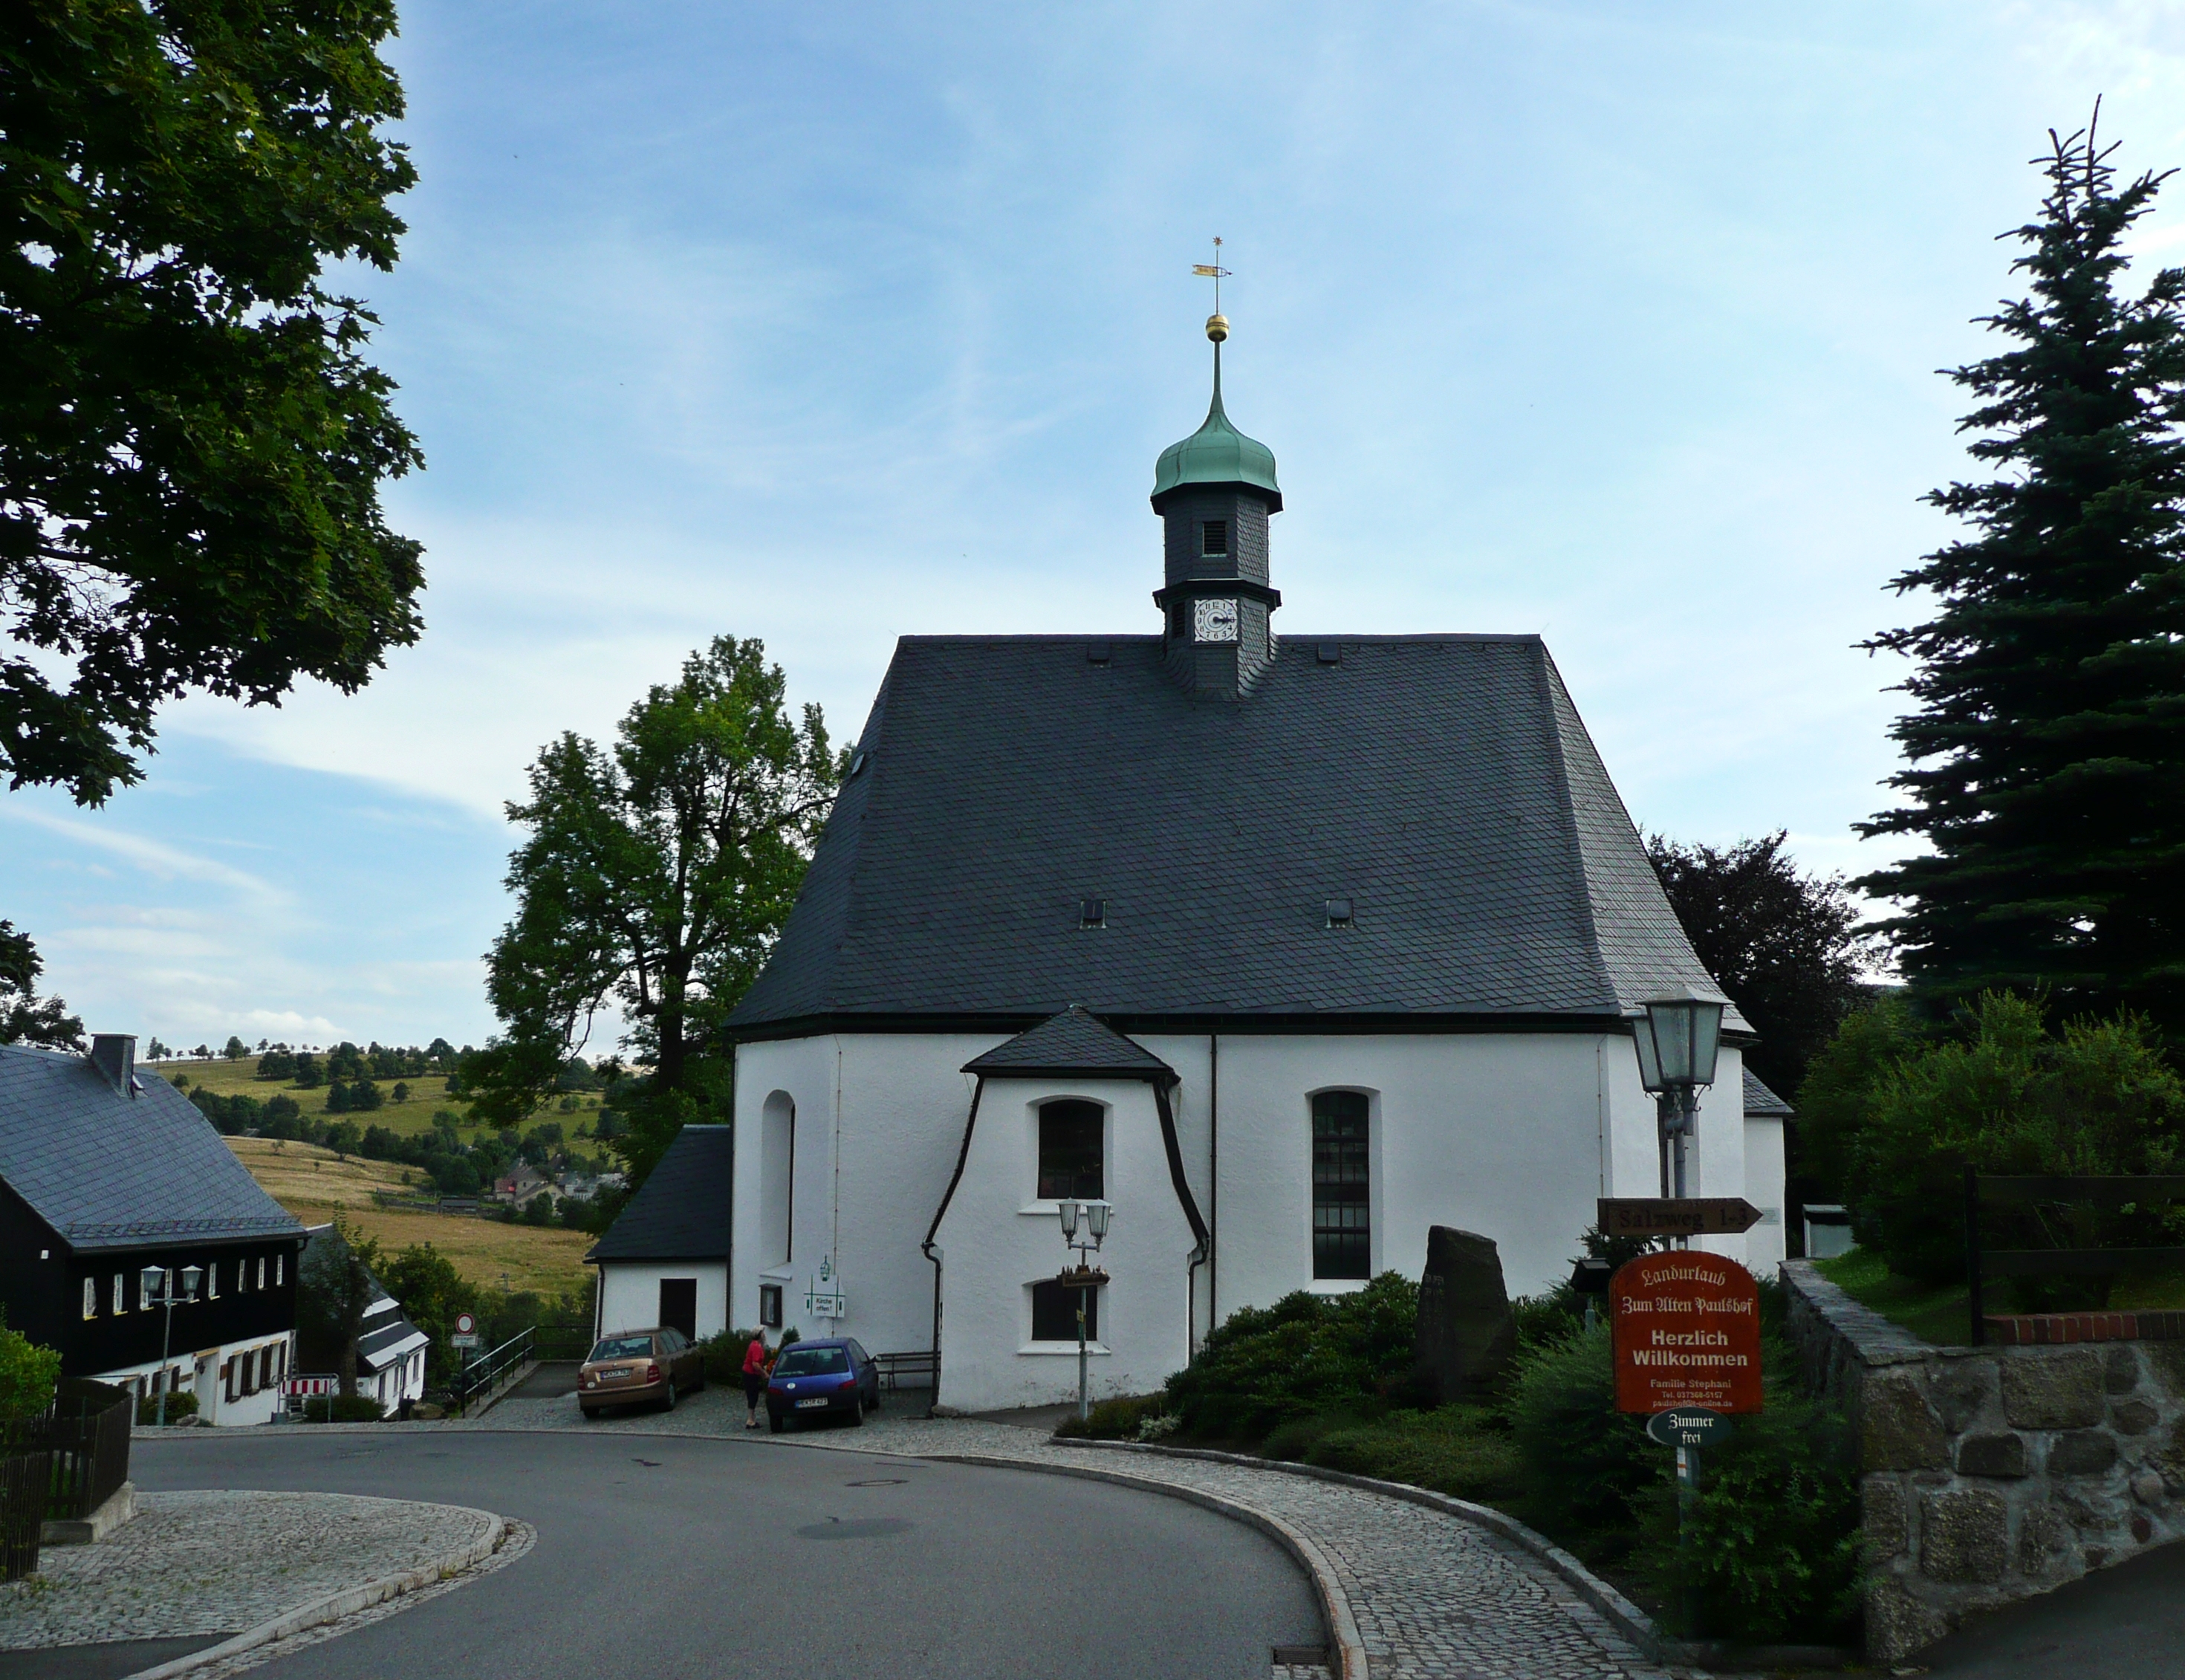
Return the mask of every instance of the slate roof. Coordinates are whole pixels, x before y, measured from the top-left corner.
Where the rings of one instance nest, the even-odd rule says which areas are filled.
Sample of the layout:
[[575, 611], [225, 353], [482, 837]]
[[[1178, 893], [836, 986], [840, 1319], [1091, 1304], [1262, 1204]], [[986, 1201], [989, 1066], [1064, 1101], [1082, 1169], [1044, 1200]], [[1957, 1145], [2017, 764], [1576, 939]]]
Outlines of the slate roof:
[[1113, 1031], [1078, 1005], [1073, 1006], [972, 1060], [962, 1071], [982, 1077], [1084, 1077], [1174, 1080], [1175, 1075], [1167, 1064], [1132, 1040]]
[[[1192, 697], [1163, 672], [1158, 637], [903, 637], [859, 742], [863, 768], [845, 782], [795, 909], [768, 964], [730, 1019], [732, 1033], [753, 1039], [839, 1028], [1031, 1024], [1077, 1000], [1125, 1032], [1165, 1025], [1600, 1022], [1678, 985], [1721, 996], [1694, 955], [1545, 647], [1536, 636], [1286, 637], [1250, 696], [1238, 703]], [[1326, 900], [1350, 898], [1355, 925], [1329, 928]], [[1080, 903], [1104, 897], [1107, 926], [1080, 928]]]
[[137, 1095], [126, 1098], [81, 1055], [21, 1046], [0, 1046], [0, 1177], [75, 1252], [236, 1240], [240, 1238], [303, 1235], [303, 1226], [265, 1193], [204, 1116], [162, 1076], [141, 1072]]
[[1754, 1075], [1748, 1068], [1743, 1072], [1743, 1112], [1746, 1117], [1791, 1118], [1796, 1112], [1792, 1106]]
[[727, 1125], [687, 1125], [679, 1132], [662, 1157], [606, 1233], [585, 1255], [587, 1262], [726, 1258], [729, 1253], [733, 1128]]

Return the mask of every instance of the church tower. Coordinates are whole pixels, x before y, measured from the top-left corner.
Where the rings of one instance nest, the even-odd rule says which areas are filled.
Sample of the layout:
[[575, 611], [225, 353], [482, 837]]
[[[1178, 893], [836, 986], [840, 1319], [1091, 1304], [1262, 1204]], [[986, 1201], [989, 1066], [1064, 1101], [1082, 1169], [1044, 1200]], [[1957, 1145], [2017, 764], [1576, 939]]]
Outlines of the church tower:
[[1165, 668], [1188, 691], [1208, 698], [1237, 700], [1247, 695], [1272, 656], [1271, 616], [1281, 596], [1269, 584], [1268, 520], [1283, 504], [1271, 450], [1237, 431], [1225, 413], [1221, 389], [1221, 347], [1229, 333], [1227, 319], [1217, 312], [1207, 321], [1206, 333], [1214, 344], [1214, 393], [1207, 417], [1197, 432], [1161, 452], [1151, 503], [1165, 527], [1165, 586], [1154, 596], [1164, 615], [1163, 646]]

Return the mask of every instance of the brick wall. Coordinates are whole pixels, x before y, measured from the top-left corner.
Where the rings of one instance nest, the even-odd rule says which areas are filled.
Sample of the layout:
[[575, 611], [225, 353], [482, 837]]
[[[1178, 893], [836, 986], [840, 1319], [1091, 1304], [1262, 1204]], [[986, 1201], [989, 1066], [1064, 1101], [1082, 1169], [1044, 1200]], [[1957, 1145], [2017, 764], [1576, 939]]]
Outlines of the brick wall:
[[1791, 1330], [1809, 1388], [1835, 1398], [1852, 1418], [1858, 1439], [1868, 1565], [1866, 1629], [1869, 1654], [1882, 1660], [1905, 1656], [1944, 1636], [1968, 1615], [2048, 1590], [2185, 1534], [2185, 1342], [2172, 1341], [1953, 1349], [1931, 1347], [1852, 1301], [1806, 1261], [1785, 1263]]

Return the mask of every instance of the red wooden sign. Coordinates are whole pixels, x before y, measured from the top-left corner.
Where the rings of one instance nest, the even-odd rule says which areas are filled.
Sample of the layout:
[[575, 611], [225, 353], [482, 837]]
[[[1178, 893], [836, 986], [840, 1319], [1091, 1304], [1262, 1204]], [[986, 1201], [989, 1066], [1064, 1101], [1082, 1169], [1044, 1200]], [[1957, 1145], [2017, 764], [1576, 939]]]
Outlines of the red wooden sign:
[[1758, 1284], [1741, 1265], [1708, 1252], [1686, 1250], [1644, 1255], [1618, 1269], [1609, 1286], [1618, 1411], [1651, 1414], [1679, 1407], [1701, 1407], [1722, 1414], [1752, 1413], [1763, 1409]]

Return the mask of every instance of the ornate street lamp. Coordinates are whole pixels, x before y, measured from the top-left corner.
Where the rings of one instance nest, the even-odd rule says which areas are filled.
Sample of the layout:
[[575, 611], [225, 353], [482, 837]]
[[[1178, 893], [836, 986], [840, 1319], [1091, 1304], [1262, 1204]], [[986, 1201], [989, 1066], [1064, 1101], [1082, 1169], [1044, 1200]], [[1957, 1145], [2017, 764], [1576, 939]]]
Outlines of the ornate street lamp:
[[[1078, 1414], [1081, 1420], [1089, 1416], [1087, 1352], [1088, 1317], [1092, 1291], [1109, 1281], [1106, 1272], [1090, 1264], [1089, 1256], [1100, 1249], [1109, 1226], [1113, 1207], [1104, 1200], [1082, 1202], [1065, 1198], [1057, 1206], [1064, 1240], [1077, 1255], [1077, 1266], [1065, 1268], [1057, 1279], [1061, 1285], [1077, 1291], [1078, 1370], [1079, 1381]], [[1087, 1236], [1081, 1242], [1076, 1237], [1081, 1223]]]
[[1715, 1078], [1724, 1003], [1699, 996], [1685, 988], [1678, 994], [1646, 1001], [1643, 1017], [1634, 1025], [1643, 1087], [1657, 1098], [1657, 1119], [1662, 1140], [1664, 1193], [1682, 1200], [1686, 1196], [1687, 1140], [1695, 1135], [1699, 1090], [1712, 1085]]
[[173, 1293], [170, 1269], [157, 1266], [142, 1267], [140, 1276], [143, 1294], [149, 1304], [164, 1308], [161, 1370], [158, 1378], [156, 1424], [164, 1427], [169, 1380], [168, 1364], [171, 1337], [171, 1313], [174, 1305], [196, 1302], [198, 1285], [203, 1274], [201, 1268], [193, 1265], [183, 1268], [181, 1275], [184, 1293], [178, 1296]]

